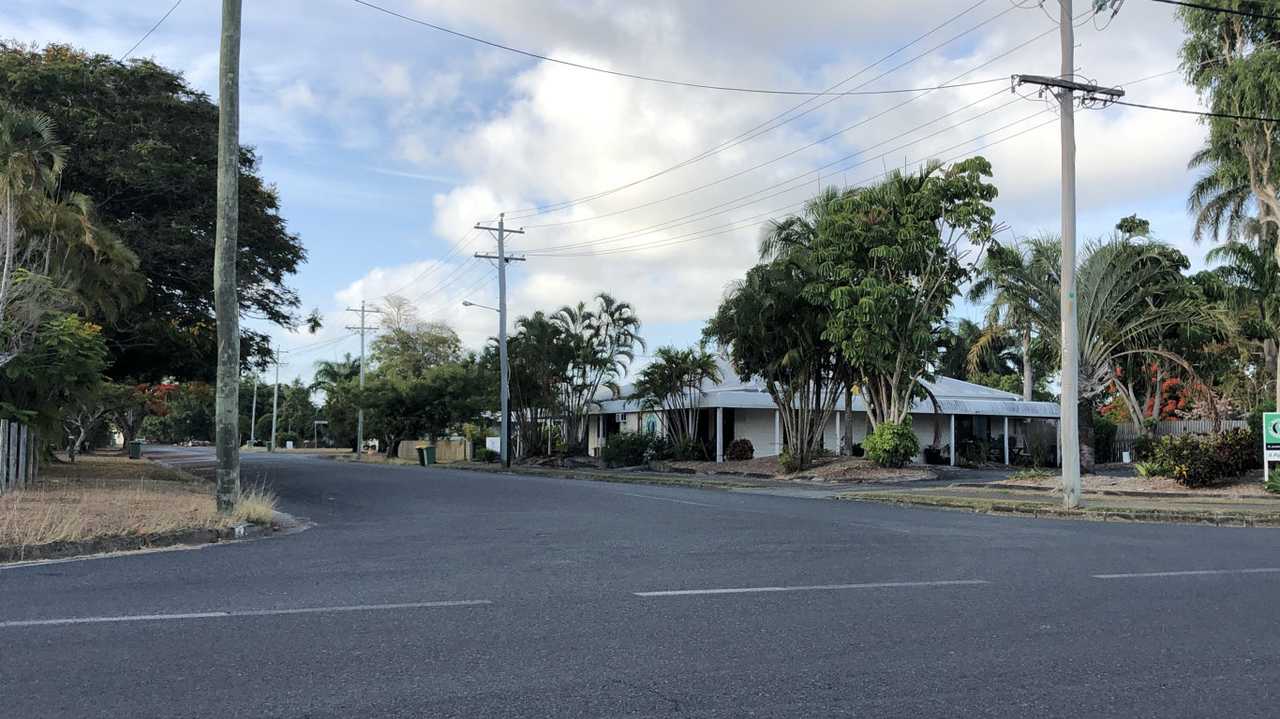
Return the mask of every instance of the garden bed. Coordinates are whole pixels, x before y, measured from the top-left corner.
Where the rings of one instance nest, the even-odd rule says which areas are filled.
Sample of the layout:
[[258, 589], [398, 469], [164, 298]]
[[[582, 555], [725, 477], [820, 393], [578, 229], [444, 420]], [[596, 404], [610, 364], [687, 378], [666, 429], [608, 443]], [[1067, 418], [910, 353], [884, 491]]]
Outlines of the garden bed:
[[56, 464], [42, 468], [39, 482], [28, 488], [0, 497], [0, 558], [16, 559], [78, 552], [46, 551], [52, 548], [73, 548], [78, 546], [139, 547], [180, 535], [214, 534], [239, 523], [271, 524], [275, 498], [261, 492], [248, 492], [231, 516], [217, 513], [212, 484], [180, 471], [146, 460], [131, 460], [117, 456], [82, 456], [73, 464]]
[[736, 474], [744, 476], [788, 480], [814, 480], [830, 482], [891, 482], [931, 479], [937, 476], [928, 468], [921, 465], [910, 465], [900, 468], [890, 468], [880, 467], [866, 459], [849, 457], [828, 457], [817, 459], [811, 467], [789, 474], [783, 471], [776, 457], [759, 457], [749, 460], [717, 463], [706, 461], [676, 461], [665, 463], [676, 471], [716, 474]]
[[[1232, 478], [1220, 483], [1206, 486], [1188, 487], [1171, 478], [1163, 477], [1117, 476], [1091, 474], [1082, 476], [1083, 492], [1113, 491], [1167, 493], [1204, 496], [1276, 498], [1277, 495], [1267, 492], [1263, 486], [1261, 470], [1257, 470], [1240, 477]], [[992, 484], [998, 486], [1014, 488], [1023, 487], [1048, 488], [1055, 489], [1060, 486], [1061, 480], [1057, 473], [1040, 476], [1024, 476]]]

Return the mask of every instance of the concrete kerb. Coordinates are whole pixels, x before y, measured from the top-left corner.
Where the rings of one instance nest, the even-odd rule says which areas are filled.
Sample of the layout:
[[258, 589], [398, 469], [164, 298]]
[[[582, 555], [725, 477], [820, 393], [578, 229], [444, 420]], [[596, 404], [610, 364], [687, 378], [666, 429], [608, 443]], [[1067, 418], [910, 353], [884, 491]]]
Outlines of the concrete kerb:
[[[814, 498], [870, 502], [1010, 516], [1101, 521], [1203, 524], [1217, 526], [1256, 527], [1280, 527], [1280, 511], [1200, 510], [1127, 507], [1097, 505], [1071, 510], [1041, 502], [971, 497], [956, 497], [921, 494], [917, 492], [881, 492], [864, 490]], [[580, 480], [728, 490], [757, 488], [761, 485], [691, 477], [687, 475], [668, 477], [610, 472], [518, 467], [506, 469], [483, 465], [439, 465], [439, 469], [454, 469], [511, 475], [537, 476]]]
[[649, 474], [633, 474], [595, 470], [580, 470], [549, 468], [518, 467], [502, 468], [497, 466], [456, 463], [452, 464], [435, 465], [427, 469], [471, 471], [496, 474], [548, 477], [588, 481], [610, 482], [727, 490], [756, 488], [761, 485], [718, 479], [700, 479], [694, 476], [684, 474], [668, 477]]
[[1236, 510], [1200, 510], [1124, 507], [1097, 505], [1072, 509], [1036, 502], [969, 497], [959, 497], [897, 493], [858, 492], [837, 495], [836, 500], [871, 502], [999, 515], [1009, 515], [1042, 518], [1106, 521], [1201, 524], [1217, 526], [1250, 527], [1280, 527], [1280, 511], [1253, 512]]

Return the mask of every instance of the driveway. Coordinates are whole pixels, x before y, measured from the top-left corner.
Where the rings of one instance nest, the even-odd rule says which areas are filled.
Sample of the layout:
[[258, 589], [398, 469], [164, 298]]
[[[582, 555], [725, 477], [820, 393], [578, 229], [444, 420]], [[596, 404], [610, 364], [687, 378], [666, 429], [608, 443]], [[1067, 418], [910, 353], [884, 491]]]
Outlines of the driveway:
[[[245, 481], [267, 483], [279, 493], [285, 510], [314, 521], [314, 528], [292, 536], [196, 549], [0, 569], [0, 707], [11, 717], [607, 717], [692, 716], [1131, 717], [1274, 716], [1280, 640], [1275, 600], [1280, 587], [1277, 531], [1020, 519], [753, 494], [342, 463], [308, 456], [251, 454], [244, 457]], [[212, 465], [211, 449], [171, 452], [167, 458], [199, 473]]]

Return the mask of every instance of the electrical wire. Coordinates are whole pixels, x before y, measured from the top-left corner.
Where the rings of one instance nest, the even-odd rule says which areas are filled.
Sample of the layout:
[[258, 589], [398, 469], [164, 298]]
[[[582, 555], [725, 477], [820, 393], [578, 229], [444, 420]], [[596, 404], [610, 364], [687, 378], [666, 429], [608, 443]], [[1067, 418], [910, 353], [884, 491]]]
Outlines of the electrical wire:
[[[743, 219], [721, 225], [692, 232], [679, 236], [658, 241], [597, 252], [583, 253], [555, 252], [528, 252], [530, 257], [570, 257], [593, 256], [597, 254], [610, 254], [619, 250], [631, 250], [671, 244], [678, 244], [686, 239], [691, 241], [711, 232], [718, 234], [743, 228], [735, 226], [743, 222], [754, 223], [760, 218], [772, 216], [798, 208], [803, 206], [808, 200], [802, 200]], [[948, 152], [981, 140], [990, 135], [1011, 128], [1050, 111], [1043, 109], [978, 136], [928, 154], [938, 154]], [[1010, 136], [969, 150], [947, 160], [949, 162], [963, 156], [1007, 141], [1038, 128], [1056, 121], [1056, 116], [1054, 119]], [[558, 249], [576, 249], [607, 244], [609, 242], [595, 241], [596, 242], [577, 243], [576, 247], [570, 248], [566, 246]], [[860, 181], [854, 184], [861, 184], [889, 174], [891, 169]]]
[[1280, 118], [1231, 114], [1197, 110], [1174, 108], [1117, 100], [1107, 99], [1102, 106], [1118, 105], [1180, 114], [1195, 115], [1204, 117], [1275, 123], [1280, 122]]
[[117, 62], [123, 62], [144, 42], [155, 32], [176, 9], [181, 4], [183, 0], [176, 0], [166, 13], [132, 46], [122, 55], [118, 58]]
[[[551, 255], [543, 256], [550, 258], [585, 257], [603, 256], [655, 249], [686, 243], [747, 229], [758, 223], [758, 219], [751, 218], [713, 232], [693, 233], [685, 239], [677, 238], [638, 245], [610, 249], [597, 252]], [[1010, 136], [967, 151], [943, 161], [950, 162], [959, 159], [974, 152], [980, 151], [1034, 131], [1057, 122], [1059, 118], [1055, 117], [1043, 123], [1021, 131]], [[888, 175], [891, 171], [887, 171], [858, 181], [854, 184], [862, 184]], [[764, 215], [775, 214], [805, 204], [801, 202]]]
[[487, 46], [539, 60], [593, 72], [653, 83], [676, 86], [729, 92], [774, 95], [809, 96], [834, 95], [838, 96], [859, 95], [878, 95], [917, 92], [923, 88], [908, 88], [862, 91], [841, 91], [835, 92], [760, 88], [725, 85], [679, 80], [613, 70], [607, 68], [555, 58], [539, 53], [514, 47], [468, 34], [398, 12], [365, 0], [351, 0], [357, 4], [402, 20]]
[[[433, 262], [440, 264], [444, 264], [454, 257], [460, 257], [460, 252], [473, 245], [479, 231], [473, 228], [452, 246], [451, 251], [444, 257]], [[399, 295], [411, 287], [436, 268], [429, 264], [420, 273], [403, 285], [395, 290], [383, 293], [377, 300], [383, 300], [393, 295]]]
[[[836, 100], [838, 96], [829, 98], [815, 106], [790, 117], [786, 117], [815, 101], [817, 97], [811, 97], [731, 138], [676, 164], [616, 187], [548, 205], [511, 210], [507, 214], [510, 219], [520, 219], [566, 209], [575, 205], [595, 200], [630, 188], [687, 166], [763, 135], [812, 113]], [[834, 90], [928, 37], [989, 1], [979, 0], [941, 23], [828, 88]], [[1007, 14], [1012, 9], [1007, 9], [876, 76], [857, 85], [855, 89], [863, 87], [937, 50]]]
[[[554, 223], [543, 223], [527, 227], [545, 227], [575, 224], [618, 215], [688, 194], [763, 167], [791, 156], [801, 151], [830, 140], [842, 134], [890, 113], [924, 96], [920, 95], [897, 104], [871, 117], [832, 133], [821, 139], [757, 165], [707, 184], [655, 201], [599, 215]], [[960, 73], [952, 78], [954, 80], [981, 69], [1019, 51], [1053, 32], [1052, 27], [1020, 43], [976, 66]]]
[[1270, 20], [1280, 20], [1280, 16], [1227, 8], [1177, 0], [1152, 0], [1156, 2], [1188, 8], [1197, 9], [1252, 18]]
[[[989, 96], [969, 105], [953, 111], [899, 134], [844, 156], [815, 169], [792, 177], [761, 189], [723, 201], [686, 215], [638, 230], [634, 230], [603, 238], [601, 240], [628, 239], [632, 237], [667, 230], [728, 212], [805, 187], [808, 183], [807, 177], [863, 155], [862, 161], [833, 170], [843, 172], [890, 156], [913, 145], [992, 114], [1017, 103], [1016, 99], [944, 128], [876, 155], [866, 156], [866, 151], [901, 138], [938, 121], [988, 100], [993, 96]], [[530, 249], [534, 251], [559, 250], [584, 244], [580, 242]], [[761, 197], [766, 192], [787, 185], [794, 185]], [[593, 245], [598, 240], [587, 242]], [[803, 179], [800, 184], [792, 184]]]

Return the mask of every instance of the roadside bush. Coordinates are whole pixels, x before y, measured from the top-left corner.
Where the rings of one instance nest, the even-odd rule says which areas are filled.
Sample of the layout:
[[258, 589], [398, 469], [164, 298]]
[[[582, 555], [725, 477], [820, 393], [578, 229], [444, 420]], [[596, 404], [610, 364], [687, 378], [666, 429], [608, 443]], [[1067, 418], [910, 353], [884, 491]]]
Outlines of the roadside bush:
[[798, 460], [786, 446], [781, 451], [778, 457], [779, 466], [784, 473], [788, 474], [796, 472], [801, 468]]
[[655, 437], [647, 434], [635, 432], [624, 432], [609, 436], [605, 445], [601, 450], [601, 458], [608, 467], [627, 467], [641, 465], [650, 459]]
[[853, 457], [859, 458], [864, 456], [864, 449], [862, 443], [855, 443], [852, 445], [851, 452]]
[[480, 448], [473, 450], [473, 456], [477, 461], [489, 463], [496, 462], [500, 459], [500, 453], [485, 447], [480, 447]]
[[919, 451], [918, 440], [908, 423], [882, 422], [864, 441], [864, 449], [867, 457], [878, 465], [886, 467], [901, 467], [913, 458]]
[[1136, 461], [1146, 460], [1152, 457], [1155, 445], [1155, 441], [1152, 437], [1145, 435], [1140, 435], [1134, 441], [1132, 447], [1132, 458]]
[[746, 438], [740, 438], [732, 441], [725, 452], [725, 459], [728, 461], [744, 461], [754, 459], [754, 448], [752, 442]]
[[301, 443], [299, 435], [293, 432], [277, 432], [276, 439], [276, 448], [283, 448], [288, 446], [288, 442], [292, 441], [295, 447], [300, 447]]
[[1253, 433], [1247, 429], [1232, 429], [1216, 435], [1186, 435], [1161, 437], [1151, 443], [1150, 454], [1144, 462], [1147, 472], [1157, 471], [1189, 487], [1207, 486], [1226, 479], [1240, 476], [1260, 465]]

